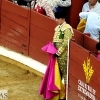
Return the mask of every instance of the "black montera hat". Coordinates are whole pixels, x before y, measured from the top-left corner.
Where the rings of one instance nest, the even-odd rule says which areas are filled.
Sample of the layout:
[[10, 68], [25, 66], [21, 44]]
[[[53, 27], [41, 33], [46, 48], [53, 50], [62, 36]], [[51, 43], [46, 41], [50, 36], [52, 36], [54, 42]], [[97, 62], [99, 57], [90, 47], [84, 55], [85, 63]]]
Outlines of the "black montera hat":
[[55, 18], [59, 18], [57, 19], [62, 18], [66, 18], [66, 13], [63, 11], [58, 11], [56, 12], [55, 13]]
[[99, 50], [100, 50], [100, 43], [99, 41], [96, 45], [96, 49]]

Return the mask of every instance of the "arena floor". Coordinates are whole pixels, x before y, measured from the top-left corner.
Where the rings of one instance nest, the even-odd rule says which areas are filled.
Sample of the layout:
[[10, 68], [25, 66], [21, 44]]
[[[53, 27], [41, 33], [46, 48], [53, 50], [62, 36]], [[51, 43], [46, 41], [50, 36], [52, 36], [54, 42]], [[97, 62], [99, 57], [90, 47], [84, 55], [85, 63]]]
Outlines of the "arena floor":
[[[42, 74], [35, 70], [19, 62], [4, 56], [0, 55], [0, 90], [7, 90], [7, 100], [44, 100], [40, 94], [39, 96], [39, 89], [41, 82], [43, 74]], [[2, 91], [0, 91], [0, 100], [2, 99], [4, 100], [4, 96], [2, 95], [1, 94]], [[6, 96], [5, 99], [6, 100]]]
[[[40, 94], [39, 95], [39, 90], [42, 79], [46, 69], [46, 65], [40, 63], [29, 57], [27, 57], [23, 55], [10, 50], [7, 48], [0, 46], [0, 100], [44, 100]], [[7, 92], [7, 97], [6, 95], [2, 95], [2, 90], [8, 91]], [[72, 100], [71, 98], [70, 100]]]

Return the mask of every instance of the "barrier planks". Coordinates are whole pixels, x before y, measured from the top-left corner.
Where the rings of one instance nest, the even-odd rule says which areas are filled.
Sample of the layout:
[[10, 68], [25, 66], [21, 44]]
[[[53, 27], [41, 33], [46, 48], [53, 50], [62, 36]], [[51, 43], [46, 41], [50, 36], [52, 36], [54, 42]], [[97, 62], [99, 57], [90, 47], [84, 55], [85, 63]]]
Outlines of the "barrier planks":
[[97, 41], [86, 35], [84, 35], [84, 48], [96, 54], [97, 54], [96, 45]]
[[45, 45], [50, 41], [52, 41], [53, 36], [54, 32], [54, 29], [56, 25], [56, 22], [50, 18], [39, 13], [33, 10], [31, 10], [31, 14], [30, 29], [30, 39], [29, 52], [29, 56], [42, 63], [47, 65], [49, 58], [48, 54], [41, 50], [41, 48]]
[[0, 0], [0, 31], [1, 29], [1, 8], [2, 0]]
[[3, 0], [2, 2], [1, 11], [1, 32], [0, 36], [1, 40], [0, 39], [0, 44], [5, 46], [15, 51], [19, 52], [23, 54], [28, 55], [29, 38], [29, 26], [30, 14], [30, 10], [22, 7], [13, 3], [12, 2], [7, 0]]
[[69, 97], [68, 95], [69, 99], [70, 100], [99, 100], [100, 98], [100, 75], [99, 70], [100, 64], [100, 60], [97, 59], [94, 55], [90, 53], [91, 52], [87, 50], [76, 43], [72, 41], [70, 43], [70, 52], [69, 69]]
[[[48, 54], [40, 49], [50, 41], [52, 41], [55, 26], [57, 25], [55, 20], [53, 20], [50, 18], [32, 10], [27, 9], [12, 3], [11, 1], [6, 0], [2, 0], [1, 11], [0, 9], [1, 19], [1, 25], [0, 40], [0, 44], [9, 48], [16, 51], [29, 56], [34, 59], [42, 63], [47, 65], [49, 58]], [[78, 11], [76, 10], [81, 7], [79, 5], [79, 7], [75, 4], [73, 4], [75, 2], [72, 0], [72, 5], [69, 9], [70, 9], [69, 13], [70, 17], [69, 23], [73, 26], [74, 35], [73, 38], [75, 39], [74, 43], [72, 40], [70, 43], [70, 49], [69, 68], [69, 77], [68, 100], [100, 100], [100, 75], [99, 70], [100, 64], [100, 60], [99, 60], [90, 52], [94, 52], [95, 50], [95, 56], [96, 54], [96, 50], [95, 46], [97, 42], [89, 37], [89, 36], [83, 34], [75, 29], [74, 28], [75, 27], [77, 26], [78, 19], [76, 21], [75, 18], [78, 18], [78, 14], [75, 14], [74, 15], [76, 16], [73, 16], [73, 9], [74, 11], [74, 13], [76, 12], [78, 13], [80, 9]], [[77, 6], [77, 9], [74, 9], [75, 7]], [[82, 1], [79, 2], [83, 3]], [[0, 2], [1, 4], [1, 0]]]
[[73, 38], [74, 38], [76, 43], [82, 46], [83, 46], [83, 40], [84, 36], [83, 33], [73, 28], [74, 34]]

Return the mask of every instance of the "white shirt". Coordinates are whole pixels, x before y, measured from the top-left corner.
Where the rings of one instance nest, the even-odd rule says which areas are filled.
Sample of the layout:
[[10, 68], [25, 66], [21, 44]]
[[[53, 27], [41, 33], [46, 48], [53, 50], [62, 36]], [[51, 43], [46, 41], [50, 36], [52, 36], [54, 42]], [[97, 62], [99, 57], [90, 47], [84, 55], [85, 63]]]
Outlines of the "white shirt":
[[91, 9], [89, 7], [89, 2], [87, 2], [83, 5], [82, 12], [95, 12], [99, 14], [100, 14], [100, 3], [97, 1], [96, 5]]
[[[80, 17], [82, 17], [87, 19], [86, 27], [85, 28], [84, 33], [90, 33], [90, 37], [94, 39], [95, 40], [99, 41], [99, 39], [97, 38], [99, 38], [100, 24], [100, 14], [98, 14], [94, 12], [81, 12], [80, 15]], [[83, 16], [84, 14], [84, 17]]]
[[58, 6], [64, 7], [68, 7], [71, 6], [71, 0], [64, 0], [66, 1], [58, 0], [46, 0], [48, 1], [50, 5], [52, 10], [55, 11], [55, 8]]
[[63, 1], [62, 0], [58, 0], [58, 5], [63, 7], [67, 7], [71, 6], [71, 0], [67, 0]]

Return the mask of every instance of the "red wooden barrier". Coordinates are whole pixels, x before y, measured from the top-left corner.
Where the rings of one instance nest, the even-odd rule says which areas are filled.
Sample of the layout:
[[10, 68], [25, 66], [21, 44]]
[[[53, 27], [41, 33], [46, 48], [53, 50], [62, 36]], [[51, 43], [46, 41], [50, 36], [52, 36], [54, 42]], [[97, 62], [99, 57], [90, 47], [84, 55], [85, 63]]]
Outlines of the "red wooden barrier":
[[[79, 91], [78, 90], [78, 79], [72, 75], [70, 73], [69, 75], [69, 81], [68, 94], [68, 100], [83, 100], [87, 100], [87, 96]], [[84, 99], [82, 99], [82, 98], [83, 98]]]
[[[89, 51], [88, 51], [84, 49], [82, 48], [84, 47], [82, 47], [76, 43], [72, 41], [70, 43], [70, 58], [69, 62], [70, 60], [69, 65], [69, 93], [68, 100], [81, 100], [82, 97], [86, 98], [84, 99], [82, 100], [88, 100], [86, 99], [88, 97], [84, 94], [80, 92], [82, 91], [79, 91], [80, 87], [81, 87], [79, 83], [81, 81], [85, 83], [86, 82], [85, 77], [84, 70], [83, 69], [83, 65], [82, 64], [84, 63], [85, 59], [87, 59], [88, 56], [89, 58]], [[70, 99], [71, 98], [73, 99]]]
[[46, 42], [52, 41], [53, 36], [54, 32], [54, 29], [56, 25], [56, 22], [50, 18], [39, 13], [34, 11], [35, 10], [31, 10], [31, 14], [30, 27], [30, 39], [29, 52], [29, 56], [35, 59], [36, 60], [40, 61], [42, 63], [47, 64], [47, 63], [49, 59], [48, 55], [46, 54], [48, 53], [43, 53], [45, 52], [41, 50], [42, 47], [48, 43]]
[[94, 53], [95, 54], [97, 54], [96, 45], [97, 41], [96, 41], [88, 36], [86, 35], [84, 35], [84, 40], [82, 41], [84, 41], [83, 45], [84, 43], [83, 47], [88, 50]]
[[[84, 74], [83, 70], [82, 70], [82, 64], [84, 63], [84, 61], [87, 57], [89, 57], [89, 51], [88, 51], [76, 43], [72, 41], [70, 42], [70, 70], [69, 71], [72, 75], [80, 79], [81, 78], [83, 81], [85, 81], [85, 77], [84, 78], [82, 77], [83, 75], [82, 74]], [[76, 74], [79, 73], [80, 75]], [[73, 66], [72, 68], [71, 66]], [[75, 70], [76, 70], [76, 73]], [[82, 76], [81, 76], [82, 75]]]
[[91, 54], [90, 57], [91, 65], [94, 72], [93, 73], [91, 77], [91, 80], [89, 84], [92, 88], [92, 93], [94, 88], [95, 92], [95, 94], [94, 95], [99, 98], [99, 99], [95, 99], [97, 100], [100, 100], [100, 73], [99, 68], [100, 70], [100, 60], [99, 60], [94, 56]]
[[0, 31], [1, 29], [1, 6], [2, 0], [0, 0]]
[[90, 54], [90, 51], [89, 51], [75, 43], [76, 42], [71, 41], [70, 44], [70, 59], [69, 66], [70, 64], [69, 69], [69, 93], [68, 100], [82, 100], [80, 99], [85, 100], [100, 100], [100, 74], [98, 68], [99, 70], [100, 64], [100, 60], [99, 60], [92, 54]]
[[29, 37], [29, 26], [30, 14], [30, 10], [22, 7], [15, 4], [10, 1], [6, 0], [2, 0], [1, 15], [1, 29], [0, 40], [0, 44], [5, 46], [15, 51], [19, 52], [23, 54], [28, 55]]
[[75, 42], [80, 45], [83, 46], [83, 38], [84, 36], [82, 32], [81, 34], [81, 32], [76, 30], [76, 29], [73, 28], [74, 34], [73, 39], [75, 39]]
[[[28, 55], [32, 58], [42, 63], [47, 65], [49, 58], [48, 54], [41, 50], [41, 49], [47, 42], [52, 41], [55, 26], [57, 25], [55, 20], [53, 20], [50, 18], [34, 11], [35, 10], [31, 10], [23, 8], [20, 6], [16, 5], [11, 2], [7, 0], [2, 0], [1, 13], [1, 26], [0, 41], [0, 45], [3, 45], [9, 48], [18, 52], [20, 52], [26, 55]], [[70, 50], [69, 69], [69, 87], [68, 100], [100, 100], [100, 72], [99, 74], [100, 61], [90, 52], [96, 51], [96, 50], [95, 46], [97, 42], [89, 37], [89, 36], [83, 34], [75, 29], [74, 28], [77, 26], [78, 22], [78, 15], [81, 10], [84, 1], [78, 0], [72, 0], [72, 6], [69, 8], [67, 9], [71, 9], [68, 12], [69, 24], [73, 27], [74, 32], [74, 36], [73, 37], [75, 40], [75, 42], [71, 41], [70, 44]], [[76, 2], [80, 4], [77, 7]], [[0, 2], [1, 4], [1, 0]]]

